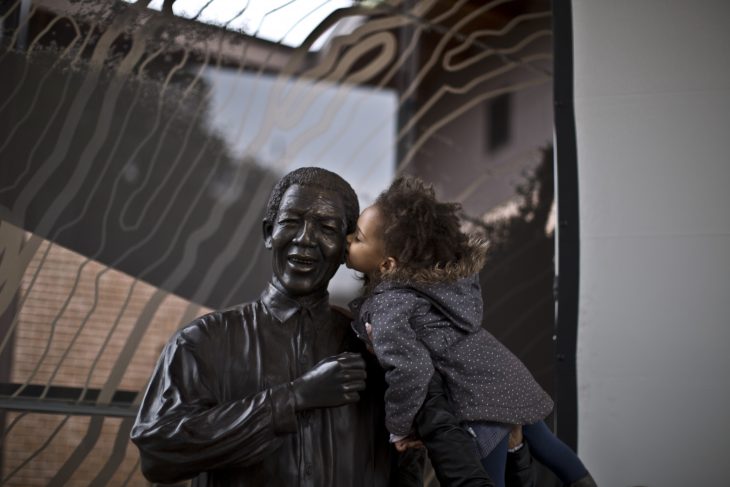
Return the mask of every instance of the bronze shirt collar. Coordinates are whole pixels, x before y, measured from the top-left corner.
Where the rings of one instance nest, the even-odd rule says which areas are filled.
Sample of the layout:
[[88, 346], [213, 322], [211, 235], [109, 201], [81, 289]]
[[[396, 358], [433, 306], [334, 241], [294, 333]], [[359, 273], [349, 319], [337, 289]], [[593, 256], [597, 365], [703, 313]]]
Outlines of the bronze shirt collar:
[[274, 318], [282, 323], [288, 320], [303, 309], [309, 310], [312, 316], [326, 316], [325, 311], [329, 310], [328, 292], [324, 290], [324, 293], [300, 298], [296, 299], [288, 296], [274, 286], [270, 283], [261, 295], [261, 301]]

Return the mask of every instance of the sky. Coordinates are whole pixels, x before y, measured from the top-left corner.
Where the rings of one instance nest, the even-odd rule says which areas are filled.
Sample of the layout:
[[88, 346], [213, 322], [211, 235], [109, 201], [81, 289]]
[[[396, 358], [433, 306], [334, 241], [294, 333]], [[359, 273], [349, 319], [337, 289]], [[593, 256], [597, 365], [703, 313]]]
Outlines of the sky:
[[[173, 6], [173, 12], [182, 17], [191, 18], [197, 16], [199, 21], [216, 25], [223, 25], [232, 30], [241, 30], [249, 35], [291, 46], [299, 46], [309, 33], [325, 18], [336, 9], [347, 7], [353, 4], [353, 0], [251, 0], [247, 1], [215, 0], [176, 0]], [[160, 10], [164, 0], [154, 0], [149, 4], [149, 8]], [[313, 48], [317, 49], [327, 39], [325, 34]]]

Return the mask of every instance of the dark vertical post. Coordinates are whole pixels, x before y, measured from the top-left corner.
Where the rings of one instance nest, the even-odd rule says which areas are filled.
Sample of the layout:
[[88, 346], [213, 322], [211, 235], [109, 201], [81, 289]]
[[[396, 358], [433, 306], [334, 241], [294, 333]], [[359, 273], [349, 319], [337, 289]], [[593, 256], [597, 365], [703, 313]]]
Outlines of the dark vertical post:
[[555, 417], [557, 425], [556, 432], [562, 440], [573, 448], [577, 449], [577, 405], [576, 350], [578, 317], [580, 246], [579, 237], [579, 218], [578, 175], [575, 124], [573, 97], [573, 49], [571, 0], [552, 0], [554, 49], [554, 115], [556, 164], [557, 208], [558, 222], [556, 234], [557, 277], [556, 282], [556, 363], [555, 390], [556, 408]]

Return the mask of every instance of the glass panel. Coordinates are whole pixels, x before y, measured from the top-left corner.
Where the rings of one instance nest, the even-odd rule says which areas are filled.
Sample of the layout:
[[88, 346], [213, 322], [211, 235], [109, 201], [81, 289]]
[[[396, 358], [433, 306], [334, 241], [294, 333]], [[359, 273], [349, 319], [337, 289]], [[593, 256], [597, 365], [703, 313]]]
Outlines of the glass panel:
[[[146, 485], [135, 468], [136, 452], [122, 438], [160, 350], [173, 331], [204, 311], [256, 299], [270, 276], [270, 258], [260, 241], [263, 210], [272, 184], [289, 169], [314, 164], [338, 172], [354, 186], [364, 207], [398, 174], [415, 174], [434, 185], [439, 198], [462, 202], [465, 224], [492, 240], [491, 257], [481, 276], [485, 300], [484, 325], [523, 359], [550, 393], [553, 383], [553, 234], [551, 22], [549, 1], [405, 0], [334, 1], [292, 0], [234, 2], [197, 0], [137, 2], [14, 0], [0, 5], [0, 282], [0, 404], [5, 412], [2, 475], [15, 485], [45, 485], [54, 478], [95, 485]], [[358, 293], [360, 283], [342, 269], [330, 285], [333, 302], [345, 304]]]
[[[12, 393], [22, 397], [27, 384], [40, 384], [79, 389], [79, 399], [89, 389], [101, 390], [109, 398], [118, 389], [137, 392], [144, 389], [152, 367], [163, 346], [175, 330], [190, 318], [205, 313], [208, 309], [184, 300], [48, 241], [26, 234], [25, 241], [39, 244], [21, 279], [17, 317], [13, 330], [14, 358], [10, 382], [23, 385]], [[40, 393], [41, 397], [48, 396], [50, 389]]]
[[132, 419], [55, 415], [49, 414], [7, 413], [5, 419], [5, 444], [13, 447], [4, 449], [2, 485], [23, 487], [57, 485], [84, 485], [148, 485], [139, 469], [137, 450], [128, 439]]

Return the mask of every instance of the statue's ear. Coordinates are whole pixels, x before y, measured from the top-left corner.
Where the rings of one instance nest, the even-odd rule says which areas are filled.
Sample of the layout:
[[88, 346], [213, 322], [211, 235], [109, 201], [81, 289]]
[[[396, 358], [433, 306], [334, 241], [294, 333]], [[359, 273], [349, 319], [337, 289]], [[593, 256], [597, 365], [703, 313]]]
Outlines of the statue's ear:
[[270, 250], [272, 247], [272, 242], [273, 224], [267, 220], [265, 218], [262, 223], [263, 236], [264, 240], [265, 247]]

